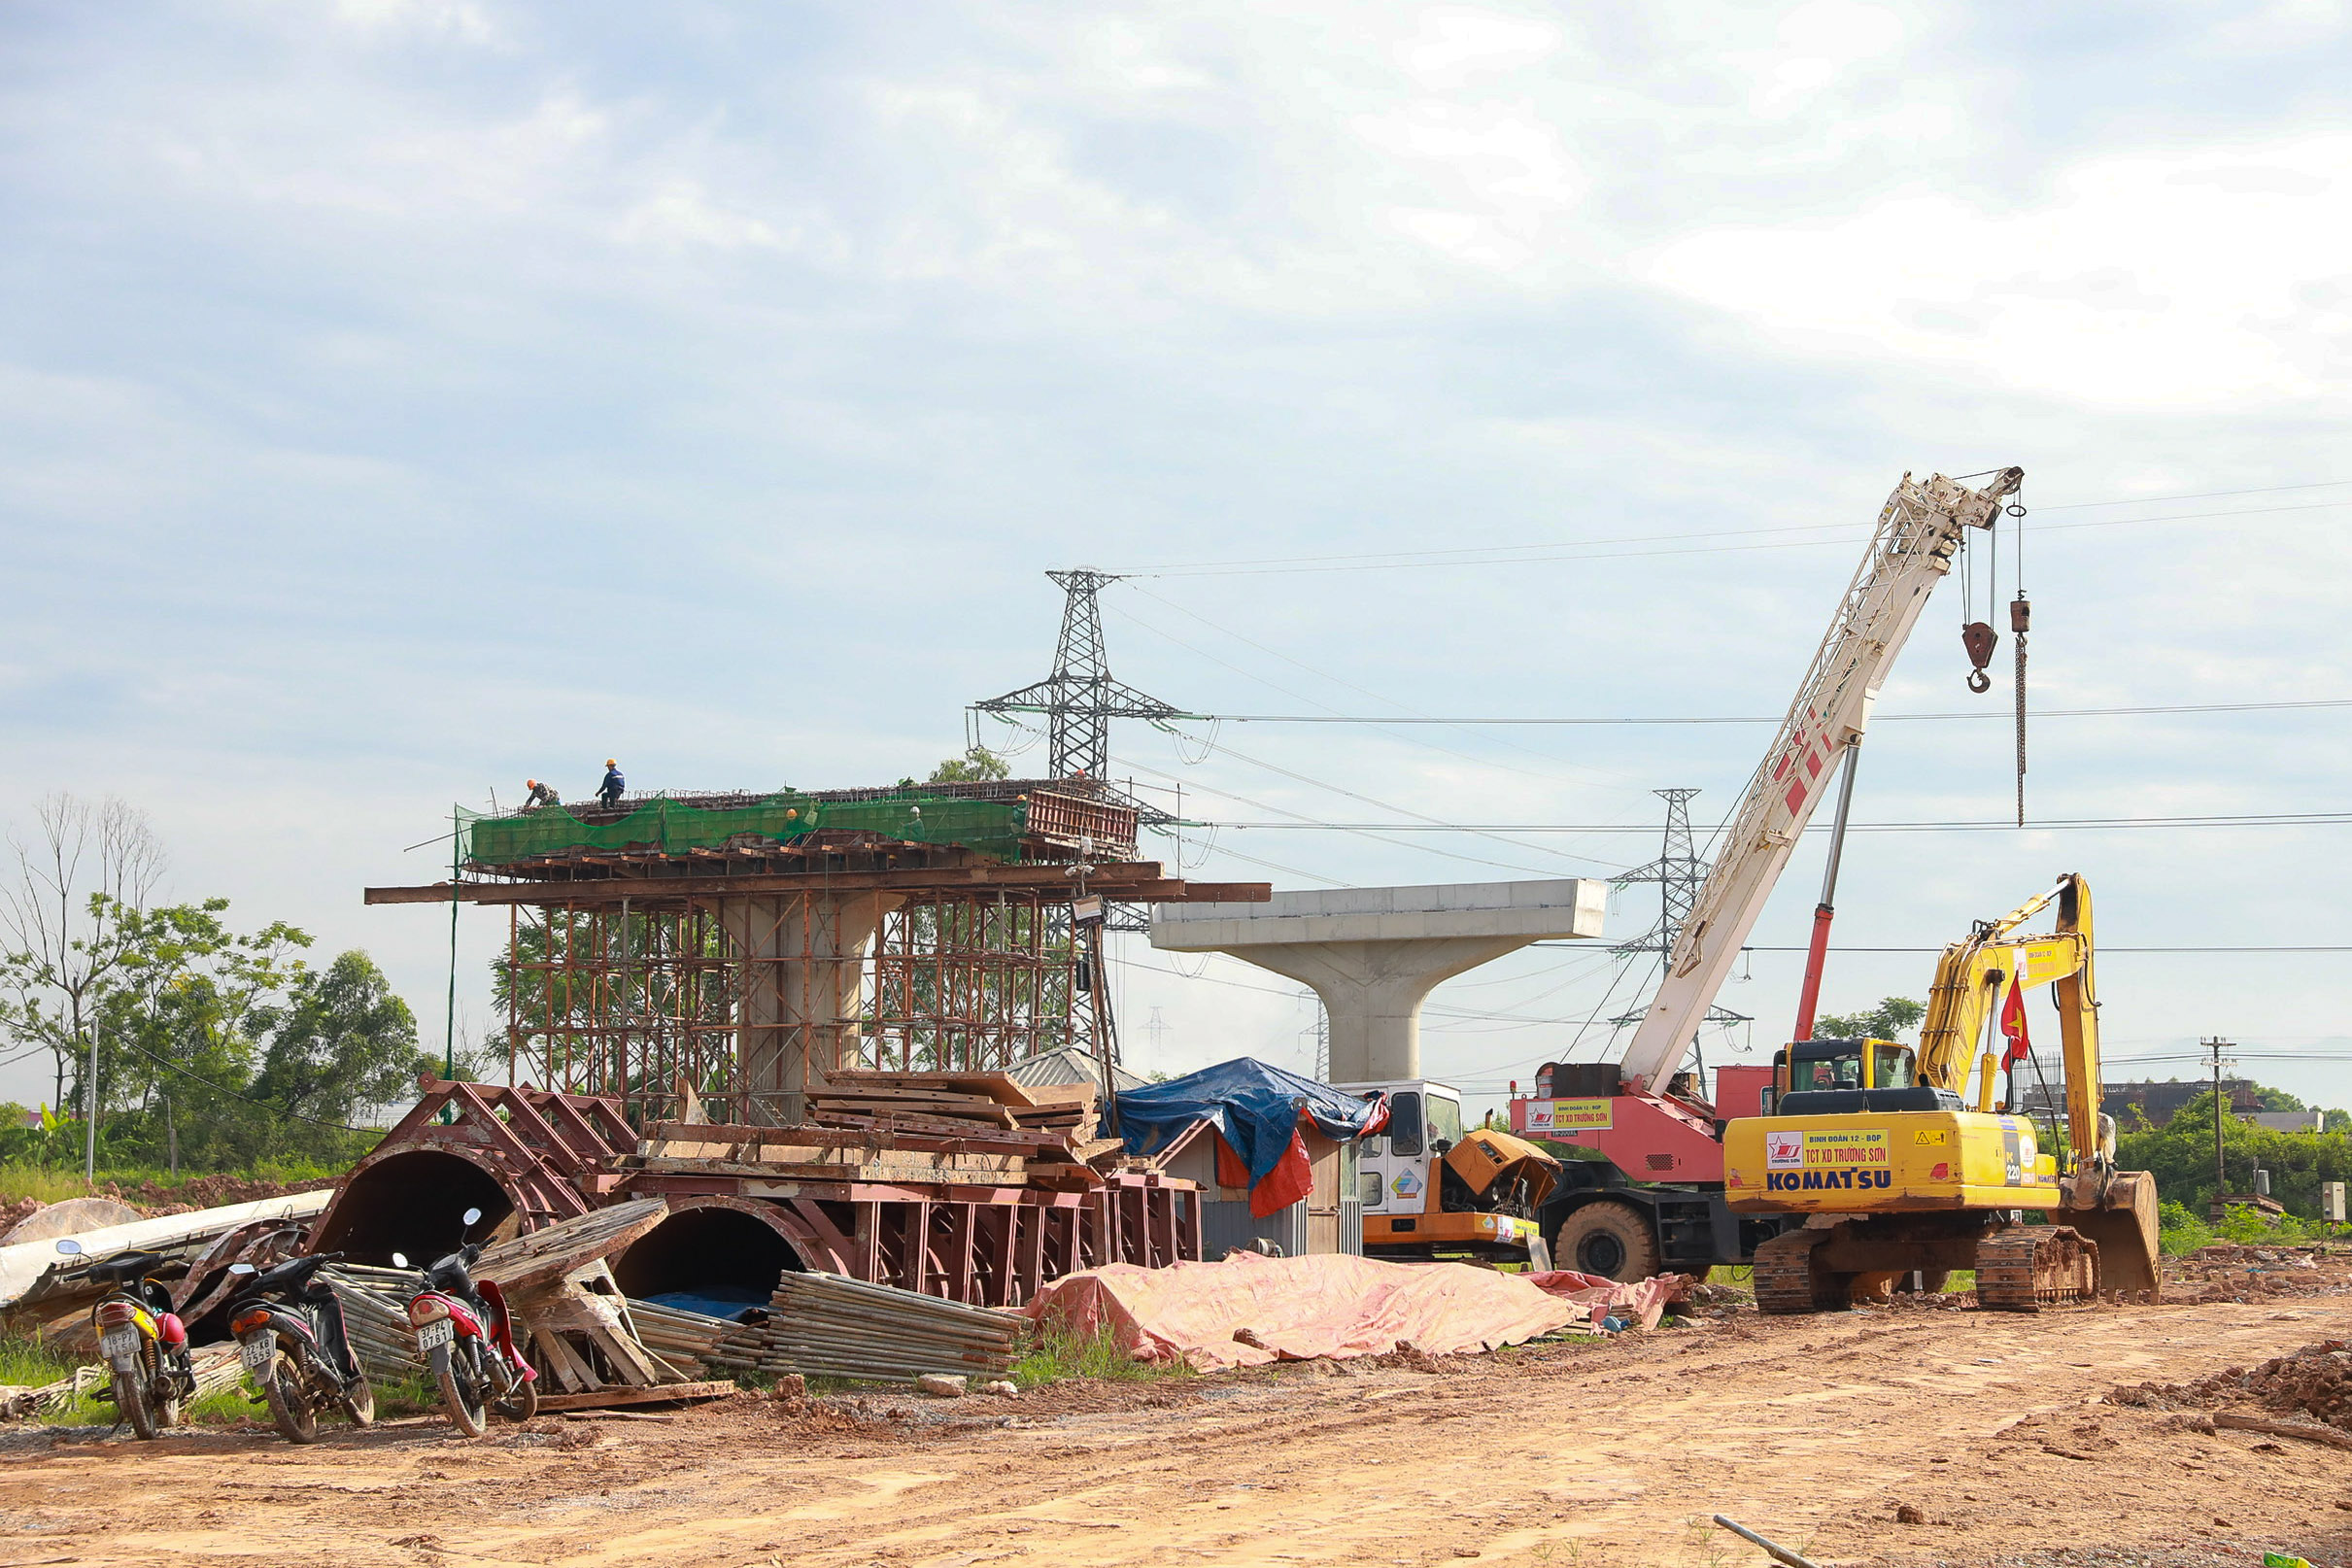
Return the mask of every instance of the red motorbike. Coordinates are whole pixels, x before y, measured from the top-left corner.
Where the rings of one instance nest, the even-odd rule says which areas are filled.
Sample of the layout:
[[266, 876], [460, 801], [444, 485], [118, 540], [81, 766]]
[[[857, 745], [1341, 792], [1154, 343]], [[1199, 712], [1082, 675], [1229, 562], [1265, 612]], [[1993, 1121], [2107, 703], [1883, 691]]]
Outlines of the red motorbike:
[[[424, 1270], [424, 1288], [411, 1298], [406, 1312], [421, 1353], [428, 1360], [451, 1422], [466, 1437], [483, 1436], [492, 1414], [515, 1421], [528, 1420], [537, 1410], [536, 1373], [518, 1349], [515, 1321], [495, 1281], [472, 1279], [470, 1269], [483, 1250], [479, 1243], [462, 1242], [459, 1248]], [[469, 1208], [461, 1218], [468, 1229], [481, 1219], [481, 1210]], [[406, 1258], [395, 1252], [394, 1266], [409, 1267]]]

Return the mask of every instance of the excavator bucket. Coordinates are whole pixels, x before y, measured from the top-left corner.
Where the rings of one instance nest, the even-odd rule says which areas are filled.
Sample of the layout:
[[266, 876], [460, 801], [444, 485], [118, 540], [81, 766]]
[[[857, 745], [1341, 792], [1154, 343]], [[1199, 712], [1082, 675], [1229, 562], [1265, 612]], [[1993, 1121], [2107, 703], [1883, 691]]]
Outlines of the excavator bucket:
[[2098, 1245], [2098, 1289], [2103, 1293], [2146, 1292], [2148, 1301], [2160, 1299], [2158, 1196], [2152, 1172], [2118, 1172], [2106, 1176], [2099, 1191], [2076, 1190], [2080, 1206], [2070, 1205], [2050, 1210], [2051, 1223], [2070, 1227]]

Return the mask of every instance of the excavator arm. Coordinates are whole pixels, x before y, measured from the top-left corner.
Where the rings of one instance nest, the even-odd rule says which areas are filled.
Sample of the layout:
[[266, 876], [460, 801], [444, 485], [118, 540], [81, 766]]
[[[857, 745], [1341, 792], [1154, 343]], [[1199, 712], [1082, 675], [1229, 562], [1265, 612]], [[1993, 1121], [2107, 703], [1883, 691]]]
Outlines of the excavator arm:
[[[1980, 923], [1967, 938], [1947, 947], [1938, 965], [1919, 1040], [1921, 1081], [1965, 1095], [1971, 1072], [1980, 1068], [1974, 1104], [1979, 1110], [1993, 1109], [1995, 1058], [1986, 1033], [2013, 982], [2028, 989], [2087, 974], [2091, 957], [2088, 892], [2079, 876], [2070, 872], [2050, 889], [1994, 921]], [[2068, 1081], [2075, 1077], [2075, 1037], [2079, 1034], [2094, 1081], [2097, 1072], [2096, 1017], [2087, 1014], [2088, 978], [2073, 1002], [2062, 992], [2062, 1031], [2068, 1039]], [[2055, 903], [2061, 905], [2055, 933], [2041, 937], [2018, 937], [2019, 928]]]
[[[2065, 873], [2055, 886], [1947, 948], [1939, 964], [1921, 1036], [1920, 1072], [1924, 1083], [1964, 1093], [1972, 1068], [1977, 1074], [1975, 1108], [1991, 1111], [1999, 1060], [1986, 1034], [2010, 987], [2053, 986], [2060, 1019], [2069, 1152], [2068, 1167], [2060, 1179], [2066, 1200], [2052, 1217], [2100, 1244], [2105, 1289], [2129, 1291], [2157, 1289], [2157, 1191], [2151, 1174], [2117, 1172], [2111, 1124], [2101, 1115], [2102, 1073], [2096, 994], [2092, 899], [2086, 880], [2079, 873]], [[2019, 936], [2021, 927], [2055, 904], [2053, 930], [2046, 936]]]

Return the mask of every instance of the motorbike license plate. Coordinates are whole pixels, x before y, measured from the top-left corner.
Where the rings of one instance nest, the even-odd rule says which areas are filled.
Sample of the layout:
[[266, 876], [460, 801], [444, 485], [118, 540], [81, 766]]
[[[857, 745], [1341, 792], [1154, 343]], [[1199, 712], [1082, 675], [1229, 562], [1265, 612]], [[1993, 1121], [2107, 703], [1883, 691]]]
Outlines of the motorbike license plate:
[[101, 1338], [102, 1355], [111, 1361], [120, 1358], [136, 1356], [139, 1346], [139, 1332], [134, 1326], [106, 1329]]
[[256, 1337], [241, 1343], [240, 1356], [243, 1366], [249, 1369], [258, 1370], [268, 1367], [275, 1358], [277, 1346], [273, 1337]]
[[420, 1350], [428, 1351], [438, 1346], [451, 1344], [455, 1337], [454, 1324], [447, 1319], [440, 1319], [426, 1324], [417, 1330], [417, 1343]]

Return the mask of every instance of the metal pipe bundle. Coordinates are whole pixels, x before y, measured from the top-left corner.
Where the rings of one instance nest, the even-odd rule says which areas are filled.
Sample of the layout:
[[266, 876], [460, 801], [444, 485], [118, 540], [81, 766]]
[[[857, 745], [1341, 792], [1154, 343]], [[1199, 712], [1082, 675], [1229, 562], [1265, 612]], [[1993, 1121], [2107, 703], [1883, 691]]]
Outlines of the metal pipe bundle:
[[419, 1278], [414, 1272], [340, 1263], [327, 1266], [321, 1271], [335, 1290], [342, 1306], [346, 1332], [354, 1351], [372, 1381], [424, 1376], [426, 1365], [418, 1351], [405, 1308], [418, 1285]]
[[835, 1275], [788, 1273], [782, 1277], [767, 1314], [753, 1323], [737, 1323], [634, 1300], [631, 1307], [646, 1345], [672, 1360], [685, 1358], [721, 1373], [796, 1374], [858, 1381], [909, 1381], [929, 1372], [988, 1377], [1009, 1368], [1023, 1321], [1014, 1313], [958, 1303]]

